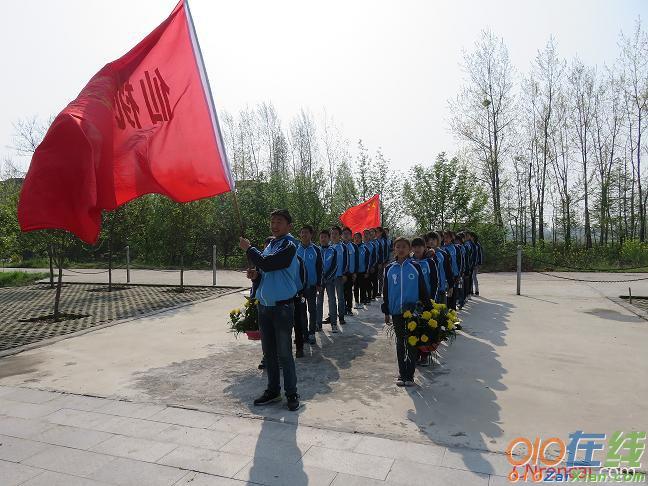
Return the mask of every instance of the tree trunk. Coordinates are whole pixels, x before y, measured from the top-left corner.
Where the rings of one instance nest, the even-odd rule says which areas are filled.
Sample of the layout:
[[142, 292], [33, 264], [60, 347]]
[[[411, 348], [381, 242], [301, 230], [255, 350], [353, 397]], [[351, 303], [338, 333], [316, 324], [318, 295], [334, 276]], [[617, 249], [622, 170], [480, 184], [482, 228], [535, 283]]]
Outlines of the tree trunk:
[[54, 322], [58, 322], [60, 318], [60, 302], [62, 283], [62, 276], [64, 257], [64, 241], [62, 236], [61, 241], [61, 245], [60, 252], [57, 259], [58, 267], [58, 277], [55, 296], [54, 309], [54, 314], [53, 316]]
[[55, 285], [54, 282], [54, 278], [53, 257], [54, 259], [53, 252], [54, 252], [52, 243], [49, 243], [48, 248], [49, 267], [50, 281], [50, 288], [54, 289]]

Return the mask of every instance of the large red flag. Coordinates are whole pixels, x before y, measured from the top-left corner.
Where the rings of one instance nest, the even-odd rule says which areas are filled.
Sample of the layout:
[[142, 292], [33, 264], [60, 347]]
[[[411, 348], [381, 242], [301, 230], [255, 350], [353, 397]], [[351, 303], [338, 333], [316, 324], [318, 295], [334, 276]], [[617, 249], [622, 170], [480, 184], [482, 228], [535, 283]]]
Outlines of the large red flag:
[[233, 190], [233, 182], [225, 152], [204, 65], [187, 3], [181, 0], [167, 19], [122, 58], [108, 64], [95, 75], [77, 97], [57, 116], [34, 155], [22, 189], [17, 216], [23, 231], [51, 228], [66, 229], [88, 243], [96, 242], [100, 229], [102, 210], [112, 210], [134, 198], [149, 193], [163, 194], [178, 202], [187, 202]]
[[380, 225], [380, 202], [379, 195], [377, 194], [368, 200], [356, 206], [347, 209], [340, 217], [341, 222], [348, 227], [354, 232], [361, 232], [365, 229], [374, 228]]

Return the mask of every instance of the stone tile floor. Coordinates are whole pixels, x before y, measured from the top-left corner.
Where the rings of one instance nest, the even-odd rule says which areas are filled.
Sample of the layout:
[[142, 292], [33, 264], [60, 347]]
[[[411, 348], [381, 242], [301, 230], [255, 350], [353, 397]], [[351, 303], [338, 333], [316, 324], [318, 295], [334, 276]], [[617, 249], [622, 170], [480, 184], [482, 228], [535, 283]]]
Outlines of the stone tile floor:
[[21, 322], [21, 320], [45, 315], [53, 313], [54, 291], [47, 285], [35, 285], [0, 289], [0, 352], [22, 346], [103, 325], [111, 321], [132, 317], [208, 298], [215, 298], [237, 289], [228, 287], [189, 287], [182, 293], [176, 291], [178, 287], [166, 286], [130, 286], [125, 289], [105, 293], [107, 286], [95, 284], [65, 284], [62, 290], [61, 305], [61, 312], [71, 314], [88, 315], [82, 318], [66, 320], [57, 323], [45, 322]]
[[[339, 432], [299, 425], [143, 403], [138, 403], [14, 387], [0, 386], [0, 475], [2, 486], [22, 485], [27, 486], [241, 486], [247, 484], [299, 486], [312, 485], [363, 486], [396, 485], [457, 486], [505, 484], [508, 471], [505, 457], [498, 454], [403, 442], [366, 435]], [[485, 474], [478, 469], [486, 462], [490, 463], [495, 474]], [[461, 460], [473, 456], [478, 460]]]

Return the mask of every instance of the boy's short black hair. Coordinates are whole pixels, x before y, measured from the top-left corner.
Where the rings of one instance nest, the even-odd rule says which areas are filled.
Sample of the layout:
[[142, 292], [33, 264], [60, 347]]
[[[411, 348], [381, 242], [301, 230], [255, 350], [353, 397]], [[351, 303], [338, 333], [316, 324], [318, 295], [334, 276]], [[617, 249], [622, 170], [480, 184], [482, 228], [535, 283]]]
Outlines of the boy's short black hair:
[[292, 224], [292, 217], [287, 209], [276, 209], [271, 212], [270, 217], [276, 216], [284, 218], [287, 222], [288, 224]]
[[393, 242], [393, 246], [395, 247], [397, 243], [401, 242], [405, 242], [411, 249], [412, 244], [411, 244], [410, 240], [404, 237], [397, 237]]
[[357, 232], [353, 234], [354, 238], [356, 235], [362, 237], [362, 233], [361, 232]]
[[347, 231], [353, 234], [352, 230], [350, 230], [352, 229], [348, 227], [344, 227], [342, 230], [342, 232], [346, 232]]
[[362, 233], [364, 234], [366, 233], [370, 233], [371, 231], [371, 229], [369, 228], [365, 228], [367, 229], [364, 229]]
[[303, 230], [304, 229], [308, 230], [311, 234], [311, 236], [314, 232], [314, 228], [310, 225], [306, 224], [307, 225], [303, 225], [301, 229]]
[[331, 234], [329, 230], [327, 229], [322, 229], [319, 234], [322, 235], [322, 234], [326, 234], [330, 239]]
[[417, 237], [412, 240], [411, 245], [412, 247], [417, 246], [421, 246], [425, 247], [425, 242], [423, 238], [421, 237]]
[[332, 226], [331, 229], [331, 233], [333, 230], [337, 230], [341, 235], [342, 231], [341, 228], [338, 226]]
[[443, 233], [444, 237], [446, 235], [452, 237], [450, 238], [454, 238], [455, 235], [454, 232], [448, 229], [444, 230]]
[[433, 240], [438, 240], [439, 238], [439, 236], [437, 232], [432, 231], [425, 234], [425, 239], [428, 240], [432, 239]]

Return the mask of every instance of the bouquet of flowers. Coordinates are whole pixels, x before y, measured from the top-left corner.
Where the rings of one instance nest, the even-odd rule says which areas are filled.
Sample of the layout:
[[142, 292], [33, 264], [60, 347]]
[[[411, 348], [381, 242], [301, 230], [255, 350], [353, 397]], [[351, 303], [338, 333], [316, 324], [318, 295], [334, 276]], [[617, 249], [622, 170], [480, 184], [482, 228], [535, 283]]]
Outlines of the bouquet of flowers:
[[246, 297], [246, 301], [243, 309], [237, 308], [230, 311], [230, 332], [234, 332], [236, 336], [244, 332], [247, 334], [249, 339], [254, 340], [260, 339], [258, 320], [258, 300], [252, 298]]
[[445, 304], [437, 304], [432, 301], [433, 308], [429, 310], [424, 310], [419, 306], [412, 311], [406, 311], [403, 315], [407, 322], [407, 343], [413, 347], [417, 347], [422, 351], [435, 351], [439, 344], [443, 341], [455, 340], [456, 335], [456, 331], [461, 328], [456, 312], [453, 310], [449, 310]]

